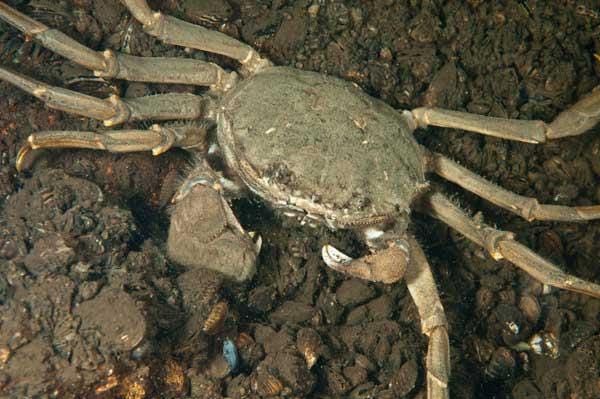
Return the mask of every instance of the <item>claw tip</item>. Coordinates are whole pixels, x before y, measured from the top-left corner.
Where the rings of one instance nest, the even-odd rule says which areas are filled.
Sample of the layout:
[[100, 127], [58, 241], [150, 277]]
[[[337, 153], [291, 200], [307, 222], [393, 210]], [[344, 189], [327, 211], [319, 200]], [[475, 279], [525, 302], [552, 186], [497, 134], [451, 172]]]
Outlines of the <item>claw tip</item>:
[[328, 244], [325, 244], [322, 249], [322, 257], [325, 263], [329, 266], [335, 269], [337, 267], [345, 265], [351, 262], [354, 259], [343, 253], [336, 248]]

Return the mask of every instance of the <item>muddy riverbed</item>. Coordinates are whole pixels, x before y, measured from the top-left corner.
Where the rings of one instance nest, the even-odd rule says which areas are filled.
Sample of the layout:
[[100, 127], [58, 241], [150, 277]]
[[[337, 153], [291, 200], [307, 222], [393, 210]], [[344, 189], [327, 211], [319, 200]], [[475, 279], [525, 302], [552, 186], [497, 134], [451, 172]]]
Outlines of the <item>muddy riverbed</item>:
[[[0, 397], [15, 398], [236, 398], [271, 397], [425, 398], [424, 369], [427, 340], [420, 334], [418, 314], [404, 284], [386, 286], [346, 278], [327, 269], [319, 257], [320, 247], [328, 241], [356, 256], [365, 248], [349, 233], [297, 227], [251, 198], [232, 204], [244, 227], [264, 237], [256, 277], [241, 286], [202, 270], [188, 270], [169, 261], [164, 254], [170, 200], [189, 164], [189, 156], [176, 150], [154, 158], [149, 154], [116, 155], [82, 150], [55, 151], [39, 154], [30, 171], [17, 175], [14, 166], [17, 151], [30, 133], [43, 130], [102, 130], [100, 123], [58, 112], [5, 83], [0, 83]], [[277, 64], [341, 76], [398, 109], [430, 105], [500, 117], [550, 120], [598, 84], [600, 65], [600, 4], [595, 1], [346, 1], [164, 0], [150, 2], [155, 9], [222, 31], [252, 45]], [[600, 398], [600, 300], [554, 289], [549, 291], [509, 263], [493, 261], [485, 252], [438, 222], [417, 214], [411, 227], [427, 253], [449, 319], [452, 369], [452, 398]], [[418, 133], [418, 141], [506, 188], [549, 204], [582, 205], [600, 203], [600, 127], [582, 136], [533, 146], [447, 129], [428, 128]], [[197, 57], [234, 69], [235, 63], [222, 57], [166, 46], [146, 35], [117, 0], [12, 1], [7, 3], [95, 49], [109, 48], [135, 55]], [[515, 231], [519, 240], [581, 278], [600, 283], [600, 223], [529, 223], [451, 185], [434, 179], [464, 209], [501, 229]], [[114, 94], [131, 97], [175, 91], [201, 93], [202, 88], [105, 81], [42, 48], [5, 24], [0, 24], [0, 63], [40, 80], [102, 98]], [[553, 333], [561, 344], [557, 359], [512, 349], [538, 332]], [[221, 355], [224, 343], [236, 346], [241, 363], [233, 372]], [[149, 122], [129, 125], [146, 128]]]

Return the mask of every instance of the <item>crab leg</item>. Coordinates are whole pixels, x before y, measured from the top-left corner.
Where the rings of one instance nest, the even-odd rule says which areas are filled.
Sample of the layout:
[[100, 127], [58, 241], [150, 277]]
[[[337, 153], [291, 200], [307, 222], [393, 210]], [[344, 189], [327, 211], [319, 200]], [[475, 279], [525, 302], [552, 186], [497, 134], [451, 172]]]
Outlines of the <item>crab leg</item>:
[[600, 205], [572, 207], [556, 205], [542, 205], [534, 198], [519, 195], [504, 189], [488, 181], [446, 157], [436, 153], [430, 153], [430, 166], [435, 173], [448, 180], [509, 211], [517, 214], [529, 221], [538, 220], [567, 221], [584, 221], [600, 218]]
[[269, 66], [270, 62], [266, 59], [261, 57], [253, 48], [241, 42], [222, 33], [210, 30], [161, 13], [152, 11], [145, 0], [121, 0], [135, 18], [143, 24], [144, 29], [147, 33], [160, 39], [167, 43], [220, 54], [235, 59], [240, 62], [247, 72], [251, 74], [263, 67]]
[[177, 83], [209, 86], [216, 90], [226, 90], [234, 84], [236, 79], [236, 73], [228, 73], [215, 64], [192, 59], [139, 57], [118, 53], [108, 50], [101, 52], [95, 51], [77, 42], [58, 30], [52, 29], [37, 21], [0, 2], [0, 18], [21, 31], [25, 34], [31, 36], [45, 47], [82, 66], [93, 71], [96, 76], [146, 82], [165, 83]]
[[484, 224], [476, 222], [440, 193], [434, 193], [425, 199], [425, 211], [434, 217], [442, 221], [488, 251], [495, 260], [506, 259], [520, 268], [541, 282], [551, 286], [600, 298], [600, 285], [592, 283], [566, 273], [553, 264], [523, 245], [514, 240], [514, 233], [498, 230]]
[[149, 96], [127, 99], [121, 99], [114, 95], [104, 99], [100, 99], [73, 91], [49, 85], [0, 67], [0, 79], [12, 84], [45, 102], [48, 107], [74, 114], [102, 120], [105, 126], [111, 126], [128, 121], [149, 119], [158, 120], [181, 119], [198, 119], [207, 113], [206, 108], [210, 105], [208, 100], [192, 94], [176, 93]]
[[405, 275], [407, 286], [420, 315], [422, 329], [423, 333], [429, 337], [429, 344], [426, 363], [427, 371], [427, 399], [447, 399], [449, 395], [448, 383], [450, 372], [450, 363], [448, 327], [444, 309], [441, 303], [434, 279], [429, 265], [422, 249], [412, 236], [409, 240], [411, 259]]
[[569, 108], [558, 115], [554, 121], [548, 124], [538, 120], [521, 120], [498, 118], [436, 108], [421, 107], [404, 114], [412, 118], [413, 126], [425, 128], [429, 125], [460, 129], [511, 140], [533, 143], [541, 143], [554, 139], [570, 136], [580, 135], [590, 129], [600, 121], [600, 89], [596, 89]]
[[26, 34], [38, 40], [43, 46], [69, 59], [76, 59], [79, 64], [93, 70], [103, 70], [105, 67], [105, 60], [101, 53], [92, 50], [82, 45], [61, 32], [54, 29], [49, 28], [40, 22], [34, 20], [21, 13], [0, 1], [0, 18], [4, 21]]
[[160, 155], [173, 147], [194, 148], [205, 146], [205, 139], [207, 131], [207, 124], [189, 124], [184, 125], [165, 127], [167, 126], [154, 125], [148, 130], [123, 130], [107, 131], [102, 134], [85, 131], [44, 131], [33, 134], [28, 137], [28, 145], [21, 148], [16, 161], [16, 168], [20, 171], [26, 169], [27, 157], [32, 150], [55, 148], [72, 148], [105, 150], [111, 152], [127, 152], [152, 151], [153, 155]]

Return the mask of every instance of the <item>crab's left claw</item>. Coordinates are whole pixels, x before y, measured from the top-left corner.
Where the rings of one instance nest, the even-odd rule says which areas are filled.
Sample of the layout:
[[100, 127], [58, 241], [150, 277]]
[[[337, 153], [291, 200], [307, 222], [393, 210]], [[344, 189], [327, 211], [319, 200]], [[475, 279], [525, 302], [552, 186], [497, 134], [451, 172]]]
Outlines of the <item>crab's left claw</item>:
[[221, 273], [228, 278], [241, 282], [251, 279], [256, 269], [256, 259], [262, 244], [261, 235], [245, 232], [239, 223], [222, 194], [218, 181], [212, 173], [200, 164], [182, 185], [175, 196], [167, 244], [167, 252], [170, 259], [191, 269], [199, 267], [211, 269]]
[[404, 275], [409, 259], [409, 245], [407, 241], [403, 240], [394, 240], [385, 248], [357, 259], [351, 258], [334, 247], [330, 245], [323, 246], [322, 251], [322, 257], [325, 263], [331, 268], [337, 271], [359, 278], [371, 281], [387, 283], [394, 283], [401, 279]]

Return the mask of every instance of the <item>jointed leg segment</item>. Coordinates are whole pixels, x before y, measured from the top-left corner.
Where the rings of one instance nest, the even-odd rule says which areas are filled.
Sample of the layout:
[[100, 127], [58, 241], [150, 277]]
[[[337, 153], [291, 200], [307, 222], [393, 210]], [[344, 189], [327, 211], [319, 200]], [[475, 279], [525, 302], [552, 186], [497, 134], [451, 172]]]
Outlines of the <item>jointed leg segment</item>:
[[129, 121], [142, 120], [197, 119], [210, 113], [210, 104], [207, 99], [193, 94], [177, 93], [158, 95], [129, 99], [121, 99], [116, 96], [112, 96], [106, 99], [100, 99], [73, 91], [49, 85], [0, 67], [0, 79], [11, 83], [28, 93], [38, 98], [46, 103], [48, 107], [74, 114], [102, 120], [105, 126], [111, 126]]
[[529, 221], [538, 220], [567, 221], [584, 221], [600, 218], [600, 205], [574, 207], [555, 205], [542, 205], [534, 198], [519, 195], [504, 189], [488, 181], [440, 154], [430, 153], [429, 165], [433, 172], [450, 181], [509, 211], [517, 214]]
[[409, 238], [410, 252], [410, 262], [405, 275], [406, 284], [418, 310], [420, 316], [423, 333], [429, 337], [429, 345], [426, 364], [427, 368], [427, 381], [428, 399], [447, 399], [449, 395], [448, 385], [450, 373], [450, 362], [448, 328], [446, 317], [429, 264], [423, 251], [414, 238]]
[[425, 127], [429, 125], [461, 129], [491, 136], [530, 143], [542, 143], [549, 140], [582, 134], [600, 121], [600, 90], [596, 89], [568, 109], [564, 111], [552, 122], [548, 124], [542, 121], [528, 120], [520, 120], [491, 117], [444, 109], [423, 107], [412, 110], [410, 114], [416, 127]]
[[485, 248], [495, 260], [505, 259], [511, 262], [544, 284], [567, 290], [581, 293], [595, 297], [600, 299], [600, 285], [592, 283], [566, 273], [553, 264], [523, 245], [514, 240], [512, 233], [498, 230], [484, 224], [477, 223], [440, 193], [433, 193], [425, 199], [425, 211], [435, 218], [439, 219], [465, 236], [470, 240]]
[[152, 11], [145, 0], [121, 0], [136, 19], [143, 24], [144, 30], [149, 34], [157, 37], [167, 43], [182, 46], [193, 48], [223, 55], [235, 59], [240, 62], [245, 70], [251, 74], [271, 64], [267, 59], [263, 58], [251, 47], [246, 44], [219, 32], [207, 29], [181, 20], [174, 17], [164, 15], [159, 12]]
[[215, 64], [193, 59], [158, 57], [157, 58], [132, 56], [107, 50], [103, 52], [95, 51], [77, 42], [58, 30], [52, 29], [0, 2], [0, 18], [24, 33], [31, 36], [45, 47], [82, 66], [93, 71], [98, 76], [136, 81], [162, 83], [176, 83], [208, 86], [216, 90], [227, 90], [235, 84], [237, 77], [236, 72], [228, 73]]
[[174, 147], [185, 148], [197, 148], [201, 150], [206, 144], [207, 124], [186, 124], [184, 125], [166, 126], [154, 125], [148, 130], [113, 130], [100, 133], [81, 131], [44, 131], [33, 134], [28, 137], [28, 146], [21, 147], [16, 162], [16, 169], [22, 171], [27, 163], [27, 156], [33, 150], [55, 148], [74, 148], [104, 150], [111, 152], [128, 152], [151, 151], [153, 155], [159, 155]]
[[101, 77], [122, 79], [130, 81], [161, 83], [174, 83], [207, 86], [216, 91], [226, 91], [235, 85], [238, 79], [237, 72], [227, 72], [217, 65], [213, 63], [192, 59], [161, 57], [139, 57], [114, 52], [108, 49], [102, 53], [111, 67], [106, 71], [95, 70], [94, 74]]
[[30, 18], [5, 4], [0, 2], [0, 18], [24, 33], [34, 38], [38, 41], [45, 47], [71, 60], [77, 60], [77, 63], [91, 70], [104, 71], [108, 71], [108, 67], [102, 54], [92, 50], [82, 45], [63, 33], [55, 29], [51, 29], [40, 22]]

